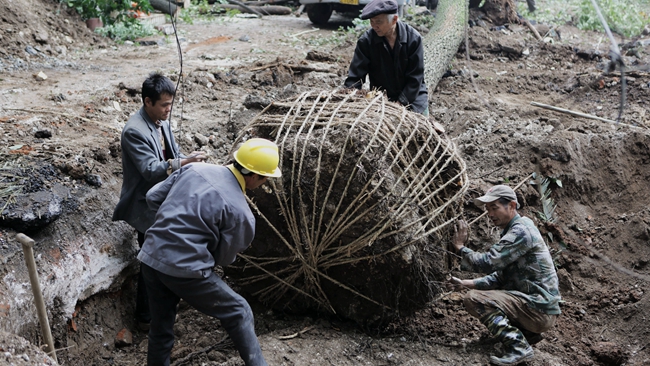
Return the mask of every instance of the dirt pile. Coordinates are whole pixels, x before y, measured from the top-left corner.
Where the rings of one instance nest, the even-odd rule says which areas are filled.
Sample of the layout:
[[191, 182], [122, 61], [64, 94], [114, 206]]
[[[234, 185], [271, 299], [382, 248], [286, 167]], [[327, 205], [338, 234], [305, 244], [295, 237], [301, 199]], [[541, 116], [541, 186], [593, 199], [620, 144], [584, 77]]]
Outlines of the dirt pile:
[[66, 66], [73, 66], [65, 59], [71, 51], [89, 45], [100, 44], [104, 45], [108, 43], [101, 37], [94, 35], [84, 24], [74, 10], [67, 8], [64, 3], [54, 0], [42, 1], [34, 0], [24, 1], [3, 1], [0, 5], [0, 72], [33, 67], [42, 67], [46, 68]]
[[407, 111], [397, 104], [388, 102], [382, 94], [348, 91], [338, 92], [305, 93], [290, 101], [275, 101], [245, 128], [252, 134], [277, 141], [281, 148], [283, 178], [268, 192], [254, 193], [252, 198], [260, 215], [256, 238], [252, 246], [227, 273], [239, 279], [238, 284], [262, 301], [284, 311], [302, 312], [316, 310], [332, 313], [368, 325], [376, 325], [397, 314], [409, 314], [425, 305], [441, 289], [436, 285], [443, 281], [447, 258], [443, 239], [448, 224], [460, 215], [459, 204], [467, 185], [464, 163], [457, 154], [455, 145], [447, 138], [437, 133], [426, 117]]

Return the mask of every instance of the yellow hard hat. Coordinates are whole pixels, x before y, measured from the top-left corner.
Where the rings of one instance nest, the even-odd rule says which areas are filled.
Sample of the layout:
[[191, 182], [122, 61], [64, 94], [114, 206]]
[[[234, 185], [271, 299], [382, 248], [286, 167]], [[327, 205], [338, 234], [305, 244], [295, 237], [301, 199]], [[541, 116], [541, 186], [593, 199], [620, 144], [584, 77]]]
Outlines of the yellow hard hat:
[[279, 154], [278, 147], [274, 142], [260, 138], [251, 138], [242, 144], [242, 146], [233, 154], [236, 161], [244, 168], [252, 172], [263, 176], [274, 177], [280, 177], [282, 172], [278, 169], [279, 159]]

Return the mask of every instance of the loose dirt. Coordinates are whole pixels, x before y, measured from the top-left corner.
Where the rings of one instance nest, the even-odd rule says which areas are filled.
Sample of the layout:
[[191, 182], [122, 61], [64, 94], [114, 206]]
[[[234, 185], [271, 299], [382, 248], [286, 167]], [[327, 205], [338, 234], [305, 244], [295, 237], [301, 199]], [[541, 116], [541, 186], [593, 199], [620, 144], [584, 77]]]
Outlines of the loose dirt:
[[[650, 168], [649, 115], [650, 77], [646, 71], [634, 71], [627, 76], [627, 103], [621, 122], [635, 127], [575, 117], [530, 106], [532, 100], [615, 120], [620, 101], [620, 74], [604, 72], [608, 65], [608, 43], [603, 34], [581, 31], [568, 25], [553, 29], [541, 24], [538, 29], [547, 42], [537, 41], [525, 26], [495, 27], [474, 14], [474, 27], [469, 28], [469, 62], [462, 47], [450, 69], [430, 97], [430, 112], [462, 150], [471, 180], [464, 211], [470, 221], [482, 214], [469, 202], [491, 184], [525, 182], [518, 192], [523, 207], [520, 213], [536, 219], [550, 247], [559, 272], [563, 302], [558, 324], [535, 346], [536, 354], [530, 365], [642, 365], [650, 363], [650, 329], [646, 318], [650, 311], [648, 288], [650, 252], [650, 196], [647, 190]], [[147, 73], [159, 70], [177, 80], [181, 67], [174, 38], [158, 36], [154, 46], [119, 45], [90, 33], [80, 19], [53, 0], [4, 1], [0, 7], [0, 142], [5, 163], [20, 155], [22, 164], [57, 168], [51, 171], [36, 169], [31, 180], [44, 191], [56, 183], [100, 192], [103, 198], [62, 212], [112, 210], [118, 198], [121, 181], [119, 132], [129, 116], [142, 105], [137, 91]], [[354, 49], [354, 38], [337, 45], [325, 42], [345, 20], [337, 18], [327, 27], [315, 29], [305, 16], [267, 16], [262, 19], [228, 18], [177, 25], [181, 41], [183, 82], [172, 114], [183, 152], [202, 148], [210, 153], [211, 163], [224, 163], [237, 132], [270, 101], [294, 96], [301, 91], [336, 88], [341, 85]], [[417, 313], [398, 319], [383, 329], [364, 329], [342, 319], [320, 315], [293, 315], [270, 311], [252, 300], [262, 350], [270, 365], [483, 365], [499, 347], [480, 323], [463, 310], [460, 293], [443, 293]], [[79, 302], [71, 318], [53, 308], [51, 322], [61, 365], [143, 365], [147, 346], [146, 336], [133, 325], [134, 282], [128, 280], [119, 288]], [[181, 303], [172, 362], [178, 365], [241, 365], [218, 322]], [[542, 203], [529, 175], [535, 171], [562, 182], [551, 186], [558, 222], [550, 223], [539, 220]], [[483, 217], [473, 225], [469, 246], [482, 251], [498, 238], [498, 231]], [[631, 66], [649, 65], [647, 42], [628, 49], [624, 61]], [[32, 361], [37, 356], [3, 346], [20, 340], [1, 332], [3, 357], [9, 360], [22, 352]], [[3, 251], [11, 250], [12, 228], [2, 228], [0, 239]], [[37, 324], [18, 335], [39, 345]], [[103, 183], [100, 187], [90, 184], [88, 177], [97, 174]], [[467, 278], [477, 275], [453, 270], [449, 273]], [[33, 74], [46, 73], [47, 79], [39, 81]], [[0, 317], [7, 317], [6, 309], [0, 308]]]

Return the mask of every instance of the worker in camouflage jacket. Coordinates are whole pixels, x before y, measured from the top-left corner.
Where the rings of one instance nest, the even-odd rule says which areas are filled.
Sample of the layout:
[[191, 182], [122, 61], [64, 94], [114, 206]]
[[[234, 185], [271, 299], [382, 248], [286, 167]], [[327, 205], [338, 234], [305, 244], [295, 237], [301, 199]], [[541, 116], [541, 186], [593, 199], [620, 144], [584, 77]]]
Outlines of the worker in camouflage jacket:
[[480, 320], [497, 339], [504, 345], [504, 353], [503, 357], [490, 356], [491, 363], [499, 365], [515, 365], [532, 358], [534, 352], [531, 345], [541, 340], [541, 333], [553, 327], [560, 312], [560, 296], [558, 288], [558, 279], [550, 253], [539, 231], [530, 218], [520, 216], [517, 212], [519, 205], [514, 190], [504, 185], [498, 185], [489, 189], [485, 195], [478, 198], [474, 201], [476, 205], [485, 207], [492, 223], [502, 229], [501, 240], [484, 253], [476, 252], [464, 246], [468, 236], [468, 225], [460, 219], [456, 224], [452, 244], [461, 257], [461, 269], [488, 274], [476, 279], [460, 279], [452, 276], [450, 284], [455, 290], [470, 289], [463, 299], [467, 311]]

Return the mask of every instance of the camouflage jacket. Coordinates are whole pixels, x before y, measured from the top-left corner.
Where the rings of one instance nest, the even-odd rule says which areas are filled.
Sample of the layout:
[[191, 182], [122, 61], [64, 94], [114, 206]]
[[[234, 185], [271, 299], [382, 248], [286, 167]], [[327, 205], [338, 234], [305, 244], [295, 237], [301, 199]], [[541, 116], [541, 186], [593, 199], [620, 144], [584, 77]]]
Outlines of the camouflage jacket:
[[547, 246], [537, 228], [529, 218], [516, 215], [501, 234], [501, 239], [485, 253], [476, 252], [466, 247], [461, 249], [461, 269], [481, 273], [489, 273], [489, 275], [474, 280], [476, 289], [485, 290], [502, 289], [527, 300], [528, 304], [534, 308], [547, 314], [560, 314], [558, 280], [553, 261]]

